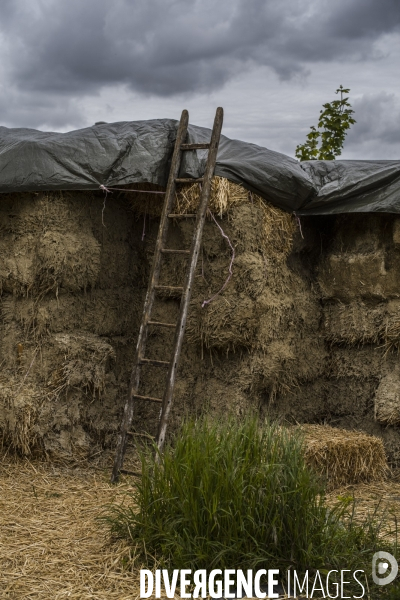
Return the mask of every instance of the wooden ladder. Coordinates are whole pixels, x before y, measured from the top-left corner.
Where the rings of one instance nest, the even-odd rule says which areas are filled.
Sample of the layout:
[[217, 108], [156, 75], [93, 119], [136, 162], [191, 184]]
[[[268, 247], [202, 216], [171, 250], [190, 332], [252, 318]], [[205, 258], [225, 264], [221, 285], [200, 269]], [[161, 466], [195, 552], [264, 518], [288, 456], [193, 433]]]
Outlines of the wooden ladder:
[[[158, 450], [162, 451], [165, 439], [169, 415], [172, 407], [174, 389], [187, 318], [188, 309], [202, 237], [203, 230], [215, 167], [223, 119], [223, 109], [219, 107], [216, 112], [210, 143], [186, 144], [189, 114], [187, 110], [183, 110], [178, 129], [155, 249], [153, 261], [137, 344], [127, 399], [124, 408], [123, 418], [117, 440], [116, 453], [111, 481], [116, 483], [120, 473], [130, 473], [122, 469], [128, 438], [132, 434], [131, 429], [134, 412], [135, 400], [162, 404], [156, 439]], [[145, 356], [146, 345], [149, 326], [175, 328], [175, 333], [170, 361], [153, 360]], [[169, 254], [179, 254], [188, 256], [188, 266], [183, 287], [159, 286], [160, 273], [163, 257]], [[170, 220], [177, 218], [196, 218], [191, 250], [166, 249], [166, 243]], [[163, 399], [139, 395], [141, 368], [145, 364], [168, 369]], [[151, 320], [152, 310], [157, 291], [174, 293], [181, 293], [181, 299], [178, 319], [176, 323], [167, 323]], [[176, 184], [201, 183], [201, 190], [199, 206], [196, 214], [174, 214], [172, 211], [175, 199]], [[204, 175], [200, 178], [179, 178], [182, 155], [182, 151], [193, 151], [200, 149], [208, 149], [208, 157]]]

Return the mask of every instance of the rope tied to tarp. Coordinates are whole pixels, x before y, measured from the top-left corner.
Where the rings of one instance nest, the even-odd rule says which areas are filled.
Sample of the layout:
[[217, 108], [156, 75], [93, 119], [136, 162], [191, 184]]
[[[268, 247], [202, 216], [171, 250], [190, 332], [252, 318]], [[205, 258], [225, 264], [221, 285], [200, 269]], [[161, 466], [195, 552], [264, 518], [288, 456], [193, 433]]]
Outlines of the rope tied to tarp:
[[302, 239], [304, 239], [303, 233], [302, 230], [301, 222], [299, 216], [295, 213], [297, 212], [293, 211], [293, 215], [294, 215], [297, 222]]
[[[104, 223], [104, 213], [106, 205], [106, 201], [108, 193], [112, 193], [113, 191], [132, 192], [136, 193], [159, 194], [165, 194], [165, 191], [143, 190], [132, 189], [116, 188], [111, 188], [113, 189], [108, 188], [102, 184], [98, 188], [104, 192], [105, 192], [105, 196], [102, 211], [102, 223], [104, 227], [106, 227]], [[145, 211], [144, 218], [142, 237], [142, 241], [144, 241], [145, 233], [145, 225], [146, 213]]]
[[112, 193], [113, 191], [130, 192], [140, 193], [153, 194], [164, 194], [167, 192], [163, 191], [145, 190], [131, 189], [119, 188], [108, 188], [103, 185], [100, 185], [99, 188], [107, 194], [108, 193]]

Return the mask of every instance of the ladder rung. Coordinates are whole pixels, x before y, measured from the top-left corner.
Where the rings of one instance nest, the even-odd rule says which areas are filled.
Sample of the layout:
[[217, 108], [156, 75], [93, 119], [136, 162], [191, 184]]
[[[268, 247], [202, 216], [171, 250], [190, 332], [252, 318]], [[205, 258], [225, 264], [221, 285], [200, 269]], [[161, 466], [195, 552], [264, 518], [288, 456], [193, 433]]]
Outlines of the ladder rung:
[[130, 475], [138, 477], [141, 477], [142, 475], [143, 474], [138, 472], [122, 469], [121, 470], [120, 468], [119, 473], [126, 475]]
[[176, 328], [176, 324], [172, 323], [168, 323], [155, 321], [148, 321], [148, 325], [160, 326], [163, 327]]
[[154, 289], [161, 291], [165, 291], [178, 292], [182, 293], [183, 291], [183, 287], [166, 286], [162, 285], [157, 285], [153, 287], [156, 288]]
[[203, 177], [199, 178], [176, 178], [175, 181], [177, 183], [198, 183], [203, 182]]
[[[133, 397], [134, 398], [143, 400], [158, 403], [162, 403], [162, 399], [157, 398], [153, 397], [143, 396], [135, 394]], [[140, 434], [136, 434], [129, 432], [127, 433], [130, 435], [142, 435]], [[142, 361], [147, 359], [142, 359]]]
[[181, 144], [180, 149], [183, 150], [190, 150], [205, 149], [209, 149], [210, 147], [210, 143], [194, 143], [192, 144]]
[[195, 214], [185, 213], [187, 214], [181, 213], [183, 214], [168, 214], [168, 217], [171, 218], [196, 218], [197, 215]]
[[168, 361], [163, 361], [152, 359], [140, 358], [142, 359], [139, 359], [140, 364], [150, 364], [154, 366], [169, 366], [170, 362]]
[[164, 254], [179, 254], [188, 255], [190, 254], [190, 250], [171, 249], [163, 249], [160, 251]]

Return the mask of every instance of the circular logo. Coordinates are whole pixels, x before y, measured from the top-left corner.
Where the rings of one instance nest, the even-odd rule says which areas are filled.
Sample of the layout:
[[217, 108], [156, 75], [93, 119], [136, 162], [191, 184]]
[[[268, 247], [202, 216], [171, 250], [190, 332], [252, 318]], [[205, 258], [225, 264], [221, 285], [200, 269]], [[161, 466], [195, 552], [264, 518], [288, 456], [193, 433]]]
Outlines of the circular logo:
[[[383, 551], [379, 551], [373, 555], [372, 564], [372, 577], [374, 582], [378, 585], [386, 585], [392, 582], [396, 577], [398, 573], [398, 564], [394, 556], [387, 552]], [[391, 567], [390, 571], [388, 574], [389, 568]]]

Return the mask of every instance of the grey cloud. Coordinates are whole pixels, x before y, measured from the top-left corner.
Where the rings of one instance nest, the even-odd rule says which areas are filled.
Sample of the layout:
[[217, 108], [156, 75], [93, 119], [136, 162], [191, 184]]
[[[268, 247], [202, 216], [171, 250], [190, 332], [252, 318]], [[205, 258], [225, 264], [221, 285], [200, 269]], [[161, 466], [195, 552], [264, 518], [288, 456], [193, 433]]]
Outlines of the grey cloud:
[[358, 39], [383, 34], [392, 31], [399, 31], [400, 21], [400, 10], [398, 0], [364, 0], [363, 2], [359, 2], [348, 1], [342, 4], [342, 10], [332, 15], [328, 25], [328, 30], [335, 36], [341, 39], [346, 38]]
[[0, 93], [0, 105], [1, 125], [5, 124], [16, 127], [39, 128], [46, 130], [71, 129], [87, 126], [87, 124], [81, 113], [78, 99], [63, 95], [59, 95], [37, 92], [26, 94], [22, 93], [14, 88], [7, 87], [7, 90]]
[[400, 98], [394, 94], [381, 93], [365, 95], [353, 103], [357, 123], [350, 129], [345, 142], [343, 156], [347, 158], [355, 155], [359, 158], [378, 158], [393, 159], [400, 158]]
[[318, 0], [289, 0], [283, 3], [272, 0], [145, 0], [68, 0], [50, 0], [40, 2], [36, 0], [6, 1], [0, 9], [3, 42], [8, 53], [7, 72], [9, 78], [21, 91], [65, 94], [94, 93], [103, 86], [121, 83], [140, 93], [163, 96], [219, 89], [233, 76], [255, 65], [267, 65], [286, 79], [305, 72], [311, 63], [325, 60], [335, 60], [345, 56], [350, 61], [373, 53], [373, 43], [380, 35], [398, 30], [400, 18], [396, 0], [351, 0]]
[[368, 94], [357, 100], [353, 104], [353, 108], [355, 112], [354, 116], [357, 122], [350, 130], [347, 139], [347, 143], [352, 144], [357, 144], [372, 139], [376, 141], [384, 141], [389, 144], [396, 144], [400, 143], [400, 98], [393, 94], [389, 94], [385, 92], [381, 92], [376, 94]]

